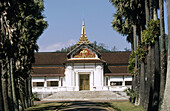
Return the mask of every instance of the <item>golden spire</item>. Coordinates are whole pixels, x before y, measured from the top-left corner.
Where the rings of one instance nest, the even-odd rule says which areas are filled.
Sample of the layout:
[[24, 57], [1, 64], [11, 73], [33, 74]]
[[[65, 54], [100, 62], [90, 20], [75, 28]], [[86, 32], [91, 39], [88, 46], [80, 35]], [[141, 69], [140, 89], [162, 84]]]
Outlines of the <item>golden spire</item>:
[[82, 28], [81, 36], [78, 43], [76, 44], [83, 44], [81, 43], [91, 44], [88, 39], [86, 35], [85, 28], [84, 15], [83, 13], [83, 17]]

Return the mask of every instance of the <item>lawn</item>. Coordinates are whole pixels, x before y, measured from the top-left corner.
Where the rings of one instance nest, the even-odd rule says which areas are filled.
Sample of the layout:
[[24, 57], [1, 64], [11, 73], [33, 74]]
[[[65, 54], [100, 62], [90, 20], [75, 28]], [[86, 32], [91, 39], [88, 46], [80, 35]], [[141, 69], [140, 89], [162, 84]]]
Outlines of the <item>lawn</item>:
[[[145, 110], [140, 106], [135, 106], [131, 103], [127, 102], [94, 102], [98, 105], [103, 107], [107, 107], [109, 109], [113, 109], [111, 108], [116, 109], [113, 111], [147, 111]], [[47, 103], [43, 103], [37, 104], [32, 107], [26, 109], [25, 111], [45, 111], [49, 110], [47, 111], [52, 111], [61, 109], [65, 108], [70, 105], [70, 106], [74, 103], [72, 102], [51, 102], [49, 103], [48, 101]]]
[[53, 111], [57, 109], [62, 109], [62, 108], [67, 106], [67, 103], [44, 103], [40, 104], [37, 104], [33, 106], [26, 109], [25, 111], [48, 111], [46, 110], [50, 111]]
[[147, 111], [145, 110], [140, 106], [135, 106], [134, 104], [127, 102], [110, 102], [110, 107], [111, 107], [116, 110], [119, 111]]

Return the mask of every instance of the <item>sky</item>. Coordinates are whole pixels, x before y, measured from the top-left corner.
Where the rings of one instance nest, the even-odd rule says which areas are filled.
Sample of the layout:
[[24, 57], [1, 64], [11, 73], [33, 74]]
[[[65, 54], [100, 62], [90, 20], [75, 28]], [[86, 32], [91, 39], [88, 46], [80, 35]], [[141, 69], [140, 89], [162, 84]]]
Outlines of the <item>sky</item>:
[[117, 51], [123, 51], [125, 47], [126, 48], [130, 49], [130, 45], [126, 40], [126, 36], [123, 36], [115, 31], [112, 27], [111, 23], [113, 19], [113, 15], [116, 10], [115, 9], [109, 1], [110, 0], [44, 0], [44, 4], [45, 8], [43, 13], [45, 17], [45, 19], [48, 23], [48, 26], [43, 33], [39, 38], [37, 42], [39, 46], [39, 52], [54, 52], [61, 49], [72, 45], [77, 43], [81, 35], [81, 31], [83, 16], [83, 11], [84, 9], [85, 26], [87, 37], [92, 44], [95, 40], [99, 45], [99, 43], [103, 43], [105, 44], [107, 49], [111, 49], [115, 46]]

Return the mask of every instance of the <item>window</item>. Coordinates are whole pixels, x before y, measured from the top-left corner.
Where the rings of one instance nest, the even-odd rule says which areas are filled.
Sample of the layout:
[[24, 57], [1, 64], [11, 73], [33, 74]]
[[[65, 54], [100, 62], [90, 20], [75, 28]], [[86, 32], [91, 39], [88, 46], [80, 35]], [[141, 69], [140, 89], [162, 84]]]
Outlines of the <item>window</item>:
[[117, 81], [119, 82], [113, 81], [111, 81], [110, 84], [110, 86], [122, 86], [122, 81]]
[[58, 87], [58, 81], [47, 81], [47, 87]]
[[33, 87], [44, 87], [44, 82], [33, 82]]
[[125, 85], [132, 85], [132, 81], [125, 81]]

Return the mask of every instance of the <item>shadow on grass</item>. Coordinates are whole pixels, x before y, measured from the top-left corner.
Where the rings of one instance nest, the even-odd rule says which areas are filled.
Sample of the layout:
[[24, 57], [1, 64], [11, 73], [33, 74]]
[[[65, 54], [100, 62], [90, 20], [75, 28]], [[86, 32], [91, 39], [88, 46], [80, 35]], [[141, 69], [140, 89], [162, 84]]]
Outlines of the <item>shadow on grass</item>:
[[57, 109], [63, 109], [61, 108], [66, 107], [66, 104], [64, 103], [55, 103], [47, 102], [49, 103], [44, 103], [35, 105], [26, 109], [25, 111], [42, 111], [49, 110], [53, 110], [53, 111]]
[[[61, 110], [61, 109], [65, 111], [71, 111], [69, 110], [74, 111], [106, 111], [105, 107], [106, 108], [110, 107], [114, 108], [110, 103], [104, 102], [98, 102], [82, 101], [69, 101], [65, 102], [49, 102], [38, 104], [25, 110], [26, 111], [37, 111], [54, 110], [52, 111], [57, 110]], [[120, 111], [120, 109], [115, 108], [115, 110]]]
[[111, 103], [107, 102], [103, 102], [98, 104], [101, 104], [101, 106], [106, 107], [110, 107], [117, 111], [121, 111], [122, 110], [112, 105]]

